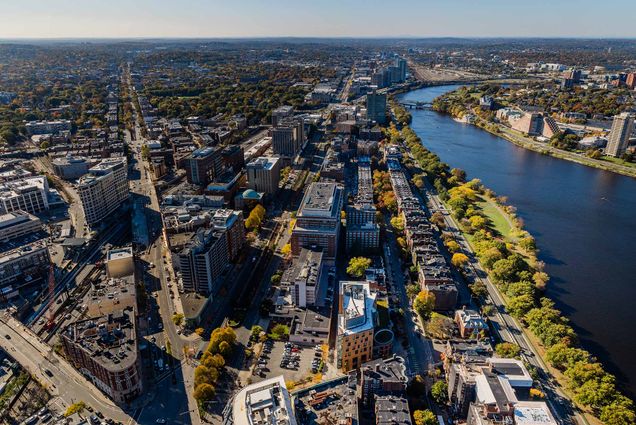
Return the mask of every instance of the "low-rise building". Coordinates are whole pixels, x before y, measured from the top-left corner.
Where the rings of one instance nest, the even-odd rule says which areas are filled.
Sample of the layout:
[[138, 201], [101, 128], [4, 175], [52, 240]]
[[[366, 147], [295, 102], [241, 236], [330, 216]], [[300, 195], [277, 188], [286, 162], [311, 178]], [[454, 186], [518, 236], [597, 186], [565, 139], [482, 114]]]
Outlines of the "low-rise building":
[[360, 368], [361, 384], [361, 401], [363, 406], [372, 407], [373, 405], [375, 396], [394, 396], [401, 397], [406, 395], [408, 379], [406, 371], [406, 366], [404, 358], [395, 355], [386, 359], [379, 359], [364, 363]]
[[42, 224], [40, 219], [26, 212], [19, 210], [0, 215], [0, 243], [15, 239], [38, 231], [42, 229]]
[[136, 331], [134, 308], [125, 308], [101, 317], [78, 321], [68, 326], [60, 333], [60, 337], [63, 349], [72, 365], [87, 377], [102, 391], [118, 404], [129, 403], [141, 394], [143, 390], [143, 383]]
[[0, 254], [0, 300], [5, 300], [18, 296], [20, 289], [41, 281], [41, 279], [47, 275], [50, 263], [50, 257], [48, 248], [45, 240], [40, 239], [34, 242], [28, 242], [21, 244], [16, 248], [4, 247], [4, 249]]
[[68, 180], [76, 179], [87, 173], [90, 165], [89, 161], [83, 157], [73, 157], [70, 153], [65, 156], [60, 158], [56, 158], [51, 161], [56, 175], [63, 179]]
[[290, 397], [283, 375], [246, 386], [238, 392], [232, 401], [223, 412], [223, 425], [255, 425], [260, 424], [293, 425], [297, 424]]
[[476, 338], [482, 334], [482, 332], [487, 332], [488, 326], [486, 322], [483, 318], [477, 311], [468, 309], [464, 309], [455, 311], [455, 321], [458, 327], [460, 336], [463, 338]]

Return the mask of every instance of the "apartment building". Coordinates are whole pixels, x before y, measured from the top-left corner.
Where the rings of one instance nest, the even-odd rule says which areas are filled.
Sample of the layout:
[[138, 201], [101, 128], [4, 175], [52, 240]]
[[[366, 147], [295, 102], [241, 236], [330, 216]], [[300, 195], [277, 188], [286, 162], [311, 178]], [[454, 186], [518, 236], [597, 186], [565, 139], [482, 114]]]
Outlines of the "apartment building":
[[282, 278], [281, 282], [289, 287], [292, 297], [292, 301], [295, 306], [303, 308], [314, 305], [318, 294], [321, 276], [323, 261], [323, 254], [322, 250], [315, 250], [302, 248], [298, 257], [294, 260], [292, 265], [285, 272]]
[[129, 189], [127, 177], [127, 166], [125, 158], [111, 158], [101, 161], [100, 163], [89, 169], [89, 174], [82, 177], [79, 181], [77, 187], [86, 219], [87, 224], [90, 226], [96, 225], [113, 213], [124, 202], [128, 199], [129, 193]]
[[205, 147], [194, 151], [191, 155], [181, 160], [181, 168], [184, 168], [186, 172], [186, 179], [188, 183], [199, 185], [206, 185], [212, 181], [221, 174], [223, 163], [223, 158], [219, 149], [211, 147]]
[[91, 380], [93, 384], [118, 404], [124, 404], [130, 402], [143, 393], [143, 382], [136, 330], [134, 309], [129, 307], [103, 316], [79, 321], [67, 326], [60, 335], [63, 350], [71, 364]]
[[9, 299], [18, 296], [18, 290], [22, 288], [30, 285], [47, 275], [50, 262], [50, 256], [45, 240], [39, 240], [34, 242], [24, 244], [16, 248], [10, 248], [0, 253], [0, 299]]
[[368, 283], [355, 281], [341, 281], [338, 317], [338, 331], [336, 344], [337, 358], [337, 366], [344, 372], [359, 368], [362, 364], [371, 360], [373, 353], [373, 339], [377, 316], [375, 301], [375, 294], [372, 294]]
[[225, 233], [227, 240], [228, 252], [230, 260], [235, 260], [238, 256], [245, 242], [245, 229], [242, 211], [226, 209], [216, 209], [211, 218], [211, 224], [213, 229]]
[[169, 235], [169, 241], [173, 254], [173, 263], [179, 271], [179, 283], [184, 292], [196, 292], [208, 296], [214, 295], [220, 287], [222, 273], [229, 262], [228, 238], [226, 233], [212, 229], [199, 228], [196, 232], [179, 233]]
[[276, 127], [272, 128], [271, 132], [272, 142], [272, 147], [274, 154], [285, 157], [295, 157], [301, 150], [305, 143], [305, 139], [304, 122], [302, 118], [287, 118], [279, 120], [279, 121]]
[[376, 209], [373, 199], [373, 194], [372, 177], [370, 160], [367, 156], [358, 158], [357, 189], [353, 203], [347, 206], [346, 221], [347, 225], [346, 230], [346, 244], [347, 250], [361, 251], [363, 252], [378, 249], [380, 241], [380, 228], [376, 221]]
[[53, 159], [52, 162], [55, 174], [61, 178], [66, 180], [70, 180], [78, 178], [89, 172], [89, 162], [85, 157], [74, 157], [69, 154], [63, 157]]
[[605, 152], [607, 155], [615, 157], [620, 157], [626, 150], [628, 146], [630, 138], [632, 134], [634, 119], [629, 113], [622, 113], [614, 117], [611, 129], [609, 134], [607, 147], [606, 147]]
[[51, 121], [33, 121], [26, 123], [25, 127], [28, 135], [55, 134], [59, 134], [62, 132], [70, 132], [72, 128], [71, 121], [69, 120], [55, 120]]
[[387, 119], [386, 115], [386, 111], [387, 101], [386, 94], [381, 94], [374, 91], [374, 92], [367, 94], [367, 99], [366, 103], [367, 111], [367, 119], [378, 123], [379, 124], [385, 124]]

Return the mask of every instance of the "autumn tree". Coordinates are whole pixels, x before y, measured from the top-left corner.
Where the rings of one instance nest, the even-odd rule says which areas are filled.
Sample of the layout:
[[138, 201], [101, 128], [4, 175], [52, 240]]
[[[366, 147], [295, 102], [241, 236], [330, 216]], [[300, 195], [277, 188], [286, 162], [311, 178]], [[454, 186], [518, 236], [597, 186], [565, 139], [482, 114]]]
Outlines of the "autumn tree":
[[424, 320], [428, 319], [434, 309], [435, 303], [435, 295], [427, 290], [423, 290], [418, 293], [413, 303], [413, 306], [418, 315]]
[[363, 276], [365, 271], [371, 266], [372, 260], [368, 258], [364, 257], [353, 257], [349, 262], [349, 264], [346, 270], [347, 274], [354, 277], [358, 277], [358, 278]]
[[452, 257], [451, 262], [454, 266], [458, 268], [462, 268], [469, 263], [469, 259], [465, 254], [461, 253], [454, 253]]

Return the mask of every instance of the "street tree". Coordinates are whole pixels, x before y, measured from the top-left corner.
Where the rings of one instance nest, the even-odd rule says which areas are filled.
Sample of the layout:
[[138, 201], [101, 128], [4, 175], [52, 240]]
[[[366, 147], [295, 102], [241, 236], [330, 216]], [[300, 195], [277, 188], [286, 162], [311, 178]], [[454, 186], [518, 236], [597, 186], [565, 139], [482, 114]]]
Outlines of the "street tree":
[[350, 260], [346, 271], [350, 276], [354, 277], [358, 277], [358, 278], [363, 276], [365, 271], [371, 266], [372, 260], [368, 258], [364, 257], [354, 257]]

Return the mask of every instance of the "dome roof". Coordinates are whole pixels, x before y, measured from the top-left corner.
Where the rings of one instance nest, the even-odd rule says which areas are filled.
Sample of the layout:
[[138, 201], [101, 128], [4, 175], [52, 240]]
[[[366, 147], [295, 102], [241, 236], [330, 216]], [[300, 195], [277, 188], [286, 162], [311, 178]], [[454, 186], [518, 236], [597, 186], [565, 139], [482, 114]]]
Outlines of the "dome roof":
[[248, 189], [243, 192], [242, 197], [245, 199], [260, 199], [260, 197], [257, 192], [252, 189]]

